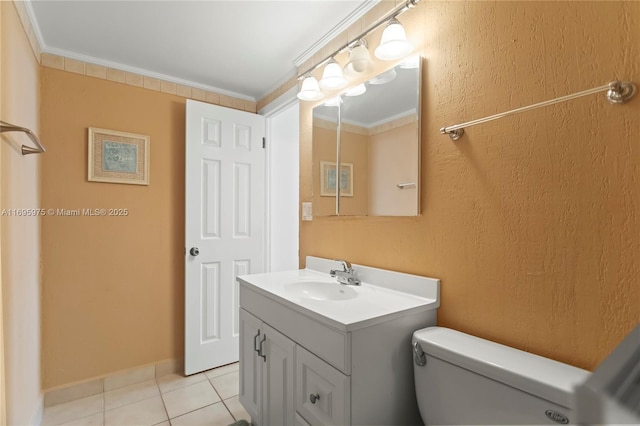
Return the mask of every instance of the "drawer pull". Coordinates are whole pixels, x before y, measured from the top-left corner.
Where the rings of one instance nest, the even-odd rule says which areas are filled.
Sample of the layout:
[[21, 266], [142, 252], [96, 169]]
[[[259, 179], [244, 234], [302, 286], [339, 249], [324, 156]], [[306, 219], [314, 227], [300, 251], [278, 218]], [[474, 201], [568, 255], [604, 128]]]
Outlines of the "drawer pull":
[[259, 356], [263, 357], [263, 362], [266, 362], [266, 355], [263, 348], [263, 344], [266, 340], [266, 334], [263, 334], [263, 338], [260, 342], [259, 350]]
[[320, 399], [320, 397], [318, 393], [314, 394], [310, 394], [310, 396], [309, 398], [311, 403], [314, 404]]

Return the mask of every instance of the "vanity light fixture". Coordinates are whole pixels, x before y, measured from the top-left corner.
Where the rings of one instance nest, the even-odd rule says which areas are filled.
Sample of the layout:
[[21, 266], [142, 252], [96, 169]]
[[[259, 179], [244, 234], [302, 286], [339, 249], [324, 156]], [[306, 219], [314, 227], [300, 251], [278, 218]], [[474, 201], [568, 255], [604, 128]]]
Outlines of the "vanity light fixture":
[[320, 89], [317, 79], [314, 77], [309, 75], [304, 78], [301, 88], [297, 96], [299, 99], [307, 101], [316, 101], [322, 99], [324, 96]]
[[336, 90], [341, 88], [347, 85], [347, 81], [343, 75], [341, 66], [332, 58], [327, 64], [324, 69], [322, 77], [320, 81], [320, 87], [327, 90]]
[[356, 43], [350, 50], [349, 61], [344, 69], [347, 75], [356, 75], [359, 73], [367, 72], [372, 69], [373, 65], [366, 41], [365, 39], [359, 39]]
[[361, 95], [365, 93], [367, 89], [366, 90], [366, 85], [362, 83], [350, 89], [345, 92], [345, 96], [352, 97]]
[[[336, 90], [346, 86], [347, 82], [340, 66], [335, 60], [335, 56], [350, 49], [350, 59], [345, 68], [346, 75], [355, 75], [369, 70], [373, 66], [366, 42], [365, 37], [382, 25], [387, 24], [383, 33], [381, 43], [375, 50], [375, 57], [384, 60], [396, 60], [411, 53], [413, 47], [407, 40], [405, 31], [397, 17], [406, 11], [414, 7], [421, 0], [405, 0], [405, 2], [397, 6], [370, 26], [355, 38], [345, 44], [325, 58], [298, 75], [298, 80], [304, 79], [300, 91], [297, 95], [299, 99], [313, 101], [321, 99], [323, 95], [319, 87], [328, 90]], [[311, 72], [326, 64], [319, 86], [317, 80], [311, 76]]]
[[407, 40], [405, 31], [401, 23], [394, 17], [388, 23], [383, 32], [380, 45], [376, 48], [374, 54], [379, 59], [389, 61], [399, 59], [409, 54], [413, 50], [413, 46]]

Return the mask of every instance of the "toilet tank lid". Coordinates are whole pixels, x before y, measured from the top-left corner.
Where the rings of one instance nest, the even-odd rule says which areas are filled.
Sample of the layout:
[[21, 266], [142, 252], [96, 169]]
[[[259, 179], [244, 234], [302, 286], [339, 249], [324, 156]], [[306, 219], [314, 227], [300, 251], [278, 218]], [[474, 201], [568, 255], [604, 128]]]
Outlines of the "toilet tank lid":
[[533, 354], [443, 327], [430, 327], [414, 332], [414, 341], [418, 342], [425, 353], [476, 373], [568, 408], [574, 409], [573, 391], [575, 386], [585, 381], [591, 375], [588, 371]]

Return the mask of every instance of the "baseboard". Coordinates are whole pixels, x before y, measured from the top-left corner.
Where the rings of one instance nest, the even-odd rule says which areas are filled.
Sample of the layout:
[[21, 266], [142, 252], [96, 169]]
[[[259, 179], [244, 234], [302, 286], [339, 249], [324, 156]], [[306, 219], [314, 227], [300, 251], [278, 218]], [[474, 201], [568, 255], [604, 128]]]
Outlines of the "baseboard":
[[38, 405], [36, 411], [33, 416], [30, 424], [35, 425], [41, 425], [42, 423], [44, 408], [44, 395], [40, 393], [39, 398]]
[[[74, 383], [57, 387], [47, 390], [44, 394], [43, 402], [39, 414], [41, 420], [44, 407], [48, 407], [90, 396], [160, 377], [170, 374], [183, 372], [183, 360], [169, 359], [153, 364], [145, 365], [112, 373], [107, 375], [100, 376]], [[32, 423], [38, 425], [41, 423]]]

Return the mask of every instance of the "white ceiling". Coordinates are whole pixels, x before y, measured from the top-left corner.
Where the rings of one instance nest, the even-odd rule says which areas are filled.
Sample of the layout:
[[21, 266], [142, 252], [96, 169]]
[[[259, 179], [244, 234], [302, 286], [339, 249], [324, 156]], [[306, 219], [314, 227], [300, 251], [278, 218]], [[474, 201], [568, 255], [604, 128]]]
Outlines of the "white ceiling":
[[376, 4], [380, 0], [312, 0], [278, 1], [271, 0], [251, 1], [242, 0], [228, 1], [213, 0], [207, 1], [145, 1], [87, 0], [79, 1], [31, 0], [29, 4], [33, 22], [43, 52], [56, 54], [252, 100], [259, 100], [295, 74], [298, 65], [324, 43], [325, 36], [329, 39], [342, 30]]

